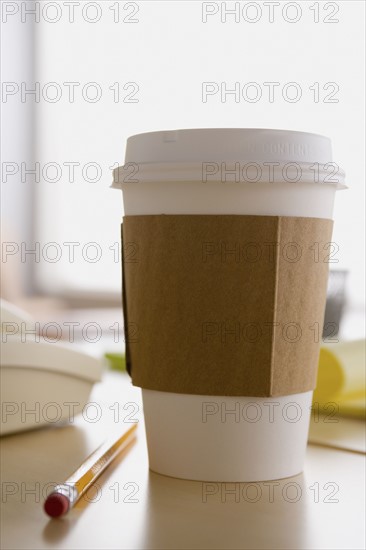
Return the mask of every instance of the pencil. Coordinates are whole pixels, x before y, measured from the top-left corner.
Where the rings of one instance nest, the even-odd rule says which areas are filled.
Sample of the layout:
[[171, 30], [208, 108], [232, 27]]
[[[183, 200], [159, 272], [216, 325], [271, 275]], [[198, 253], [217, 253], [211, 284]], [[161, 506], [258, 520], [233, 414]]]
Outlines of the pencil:
[[67, 513], [116, 457], [133, 439], [137, 424], [135, 424], [118, 438], [110, 439], [106, 441], [92, 453], [78, 469], [63, 483], [56, 486], [53, 491], [47, 498], [44, 504], [44, 509], [47, 515], [54, 518], [59, 517]]

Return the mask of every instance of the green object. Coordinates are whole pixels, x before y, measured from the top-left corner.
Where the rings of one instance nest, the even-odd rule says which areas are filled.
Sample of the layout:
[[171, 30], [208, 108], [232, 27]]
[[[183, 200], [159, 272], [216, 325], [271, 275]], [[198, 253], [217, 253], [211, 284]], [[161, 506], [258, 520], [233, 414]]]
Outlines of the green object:
[[105, 356], [111, 369], [125, 372], [126, 370], [126, 365], [125, 356], [124, 354], [116, 353], [106, 353]]

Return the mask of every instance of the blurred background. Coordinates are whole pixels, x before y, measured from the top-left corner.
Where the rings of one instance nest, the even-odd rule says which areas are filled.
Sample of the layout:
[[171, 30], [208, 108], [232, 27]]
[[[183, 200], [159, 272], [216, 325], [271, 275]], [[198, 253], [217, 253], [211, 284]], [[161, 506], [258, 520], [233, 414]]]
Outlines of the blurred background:
[[[75, 322], [77, 332], [89, 321], [101, 325], [103, 338], [117, 349], [123, 345], [110, 327], [122, 328], [121, 308], [120, 227], [123, 209], [120, 191], [110, 189], [112, 169], [123, 162], [126, 139], [131, 134], [156, 130], [198, 127], [253, 127], [288, 129], [324, 134], [333, 140], [333, 160], [345, 170], [349, 190], [337, 192], [334, 235], [337, 251], [329, 268], [335, 272], [329, 293], [335, 298], [333, 316], [342, 313], [341, 336], [345, 339], [364, 338], [364, 144], [364, 98], [359, 76], [363, 69], [363, 2], [353, 1], [332, 3], [194, 2], [26, 2], [2, 2], [3, 52], [12, 52], [2, 59], [2, 239], [2, 297], [30, 311], [41, 324]], [[247, 90], [249, 94], [203, 95], [205, 82], [220, 90]], [[273, 98], [268, 83], [275, 83]]]

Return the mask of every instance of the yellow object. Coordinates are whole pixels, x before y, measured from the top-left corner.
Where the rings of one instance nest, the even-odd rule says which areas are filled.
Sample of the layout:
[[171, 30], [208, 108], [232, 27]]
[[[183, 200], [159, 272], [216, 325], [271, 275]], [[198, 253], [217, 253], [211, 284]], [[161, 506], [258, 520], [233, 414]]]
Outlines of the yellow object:
[[[123, 435], [117, 438], [113, 437], [108, 440], [95, 450], [75, 472], [63, 483], [55, 487], [53, 491], [47, 498], [45, 504], [45, 511], [52, 517], [58, 517], [68, 512], [108, 466], [132, 441], [137, 424], [133, 424]], [[62, 509], [57, 506], [57, 510], [54, 509], [54, 504], [55, 498], [62, 503], [66, 501], [68, 503]]]
[[106, 353], [105, 356], [111, 369], [126, 372], [126, 364], [125, 355], [120, 353]]
[[133, 424], [123, 435], [116, 440], [108, 440], [103, 444], [93, 453], [85, 461], [70, 477], [65, 483], [73, 484], [81, 497], [90, 486], [111, 462], [131, 441], [131, 436], [137, 427], [137, 424]]
[[366, 390], [365, 367], [365, 340], [356, 340], [358, 341], [330, 343], [321, 348], [319, 360], [319, 366], [317, 384], [313, 399], [313, 408], [318, 407], [319, 412], [326, 412], [330, 403], [336, 404], [338, 414], [348, 416], [355, 416], [361, 418], [365, 418], [366, 410]]

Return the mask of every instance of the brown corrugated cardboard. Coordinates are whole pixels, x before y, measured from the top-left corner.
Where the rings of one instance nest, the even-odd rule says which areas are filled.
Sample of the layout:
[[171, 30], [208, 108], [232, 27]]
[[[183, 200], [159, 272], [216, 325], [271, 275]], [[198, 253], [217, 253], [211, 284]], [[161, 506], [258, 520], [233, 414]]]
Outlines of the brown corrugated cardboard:
[[143, 216], [126, 216], [123, 221], [123, 282], [127, 361], [133, 384], [148, 389], [188, 394], [246, 396], [275, 396], [302, 392], [314, 389], [325, 304], [329, 249], [333, 221], [324, 219], [265, 216], [223, 215], [147, 215]]

